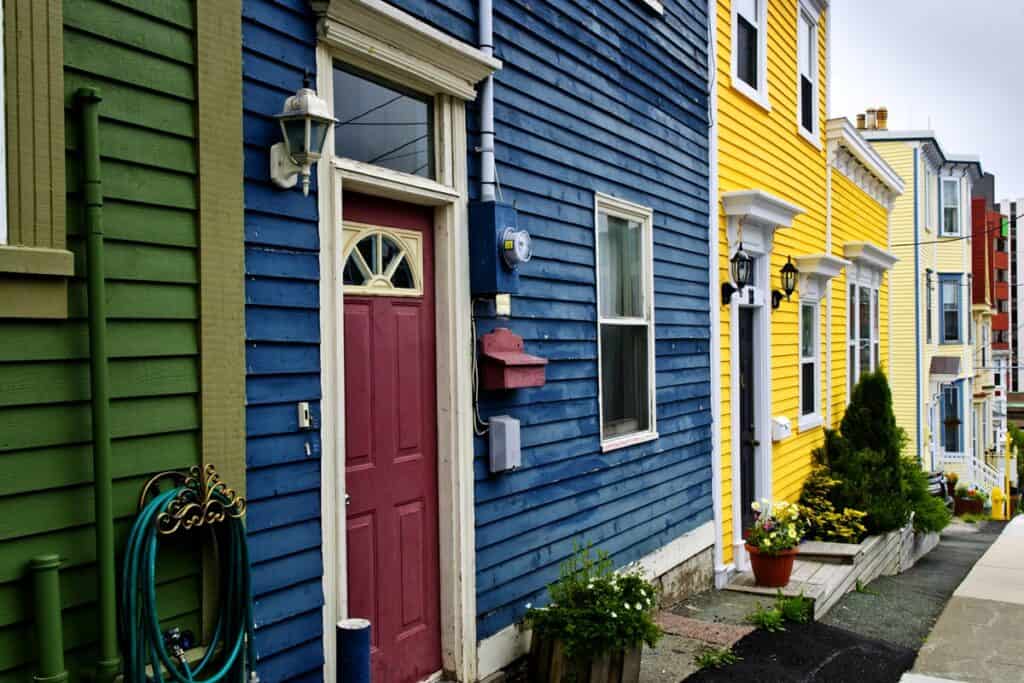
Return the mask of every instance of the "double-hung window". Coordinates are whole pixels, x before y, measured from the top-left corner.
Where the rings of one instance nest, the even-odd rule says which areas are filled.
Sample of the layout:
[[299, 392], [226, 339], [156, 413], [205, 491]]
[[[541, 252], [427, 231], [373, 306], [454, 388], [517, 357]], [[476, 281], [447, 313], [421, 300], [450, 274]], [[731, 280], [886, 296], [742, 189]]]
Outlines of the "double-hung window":
[[596, 195], [598, 340], [602, 449], [607, 450], [656, 437], [654, 353], [654, 323], [652, 257], [652, 213], [650, 209], [604, 195]]
[[924, 217], [924, 226], [926, 231], [931, 231], [934, 227], [932, 219], [933, 211], [933, 204], [932, 199], [933, 193], [931, 188], [932, 184], [932, 175], [927, 160], [923, 160], [923, 192], [924, 210], [921, 215]]
[[801, 134], [816, 144], [820, 144], [817, 138], [818, 134], [818, 46], [817, 41], [818, 29], [817, 18], [801, 2], [798, 7], [797, 29], [798, 49], [798, 122]]
[[878, 370], [880, 363], [880, 350], [879, 289], [854, 283], [849, 285], [848, 308], [848, 389], [851, 393], [862, 375]]
[[802, 303], [800, 307], [800, 413], [799, 426], [801, 430], [810, 428], [821, 424], [820, 397], [820, 355], [819, 332], [820, 326], [819, 303]]
[[960, 232], [960, 184], [957, 179], [943, 178], [941, 184], [942, 217], [941, 232], [942, 236], [958, 236]]
[[941, 324], [940, 329], [941, 335], [940, 342], [944, 344], [958, 344], [963, 343], [962, 332], [962, 315], [961, 274], [941, 274], [939, 278], [940, 296]]
[[945, 451], [953, 453], [961, 453], [962, 443], [961, 437], [962, 431], [961, 393], [959, 384], [950, 384], [943, 387], [942, 411], [943, 424], [941, 444]]
[[926, 269], [925, 276], [926, 308], [926, 343], [933, 343], [933, 334], [934, 306], [932, 286], [932, 279], [933, 271], [930, 269]]
[[767, 21], [767, 0], [734, 0], [732, 4], [733, 33], [732, 38], [732, 82], [737, 89], [763, 106], [768, 108], [767, 79], [767, 43], [766, 39]]

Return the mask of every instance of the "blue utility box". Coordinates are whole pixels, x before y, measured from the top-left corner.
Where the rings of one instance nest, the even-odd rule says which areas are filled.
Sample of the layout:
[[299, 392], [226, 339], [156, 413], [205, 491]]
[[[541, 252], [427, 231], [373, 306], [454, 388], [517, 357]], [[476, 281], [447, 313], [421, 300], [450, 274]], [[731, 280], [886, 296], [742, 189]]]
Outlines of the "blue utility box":
[[476, 201], [469, 204], [469, 235], [471, 290], [472, 296], [487, 296], [500, 293], [517, 294], [519, 287], [519, 276], [516, 268], [510, 265], [505, 254], [510, 246], [507, 242], [507, 236], [525, 234], [517, 229], [517, 210], [511, 204], [495, 201]]

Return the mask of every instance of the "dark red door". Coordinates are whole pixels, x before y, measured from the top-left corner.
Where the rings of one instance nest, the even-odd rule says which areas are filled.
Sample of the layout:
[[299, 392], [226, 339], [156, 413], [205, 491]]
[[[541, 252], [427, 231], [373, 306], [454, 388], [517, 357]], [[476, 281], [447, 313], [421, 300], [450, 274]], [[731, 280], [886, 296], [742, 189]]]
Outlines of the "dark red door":
[[345, 224], [359, 227], [345, 236], [359, 253], [346, 261], [344, 311], [346, 447], [347, 535], [347, 568], [349, 615], [372, 621], [374, 683], [403, 683], [417, 681], [441, 669], [438, 528], [435, 349], [432, 252], [433, 210], [388, 200], [346, 193], [343, 199]]

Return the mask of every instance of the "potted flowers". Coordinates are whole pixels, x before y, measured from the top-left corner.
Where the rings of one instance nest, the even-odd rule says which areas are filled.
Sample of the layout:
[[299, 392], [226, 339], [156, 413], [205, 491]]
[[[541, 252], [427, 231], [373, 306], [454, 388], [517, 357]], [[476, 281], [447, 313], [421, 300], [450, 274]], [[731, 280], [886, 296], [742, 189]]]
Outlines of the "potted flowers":
[[753, 526], [749, 529], [746, 538], [746, 548], [749, 554], [756, 584], [760, 586], [773, 587], [782, 587], [788, 584], [803, 529], [800, 509], [798, 505], [780, 501], [773, 504], [766, 500], [751, 503], [755, 514]]
[[943, 476], [945, 476], [948, 494], [948, 495], [955, 498], [955, 492], [957, 487], [957, 483], [959, 479], [958, 474], [954, 472], [948, 472]]
[[958, 516], [969, 514], [979, 515], [983, 513], [985, 503], [988, 499], [988, 495], [982, 488], [975, 486], [969, 486], [962, 485], [956, 488], [954, 514]]
[[526, 621], [533, 631], [529, 661], [529, 680], [535, 683], [559, 683], [566, 681], [597, 683], [635, 683], [639, 680], [641, 652], [644, 644], [654, 645], [662, 633], [652, 618], [656, 603], [655, 589], [638, 570], [615, 572], [608, 554], [600, 550], [593, 556], [589, 548], [577, 548], [576, 553], [562, 564], [559, 579], [548, 587], [551, 601], [547, 607], [527, 608]]

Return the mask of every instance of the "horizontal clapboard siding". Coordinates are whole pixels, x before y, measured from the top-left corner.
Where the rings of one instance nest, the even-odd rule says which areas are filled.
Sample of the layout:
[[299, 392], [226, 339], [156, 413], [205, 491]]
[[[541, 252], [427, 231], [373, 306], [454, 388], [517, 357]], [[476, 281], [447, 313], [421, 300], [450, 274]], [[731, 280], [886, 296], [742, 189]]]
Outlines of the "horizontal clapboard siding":
[[303, 70], [315, 71], [315, 20], [306, 0], [243, 0], [243, 93], [245, 158], [247, 489], [249, 500], [248, 527], [252, 558], [259, 671], [263, 681], [321, 680], [323, 663], [322, 618], [319, 432], [298, 432], [295, 402], [310, 400], [317, 424], [320, 418], [317, 203], [315, 189], [305, 198], [299, 191], [281, 192], [269, 180], [268, 148], [281, 139], [277, 125], [271, 118], [302, 83]]
[[[483, 639], [521, 618], [527, 603], [544, 603], [546, 584], [557, 577], [559, 563], [572, 553], [574, 541], [586, 540], [611, 552], [619, 565], [643, 556], [711, 518], [708, 267], [707, 30], [705, 2], [669, 0], [660, 16], [634, 0], [525, 1], [495, 1], [495, 43], [504, 68], [496, 75], [495, 102], [498, 172], [504, 200], [517, 204], [520, 225], [533, 235], [535, 259], [522, 268], [521, 294], [513, 298], [513, 319], [499, 322], [524, 337], [529, 352], [549, 358], [546, 387], [481, 397], [482, 415], [509, 414], [522, 420], [523, 468], [513, 473], [492, 477], [487, 470], [485, 440], [477, 439], [475, 468], [478, 636]], [[654, 208], [658, 441], [602, 455], [599, 434], [593, 211], [594, 192], [603, 192]], [[395, 5], [465, 42], [476, 43], [476, 2], [398, 0]], [[477, 310], [480, 335], [500, 324], [482, 304]], [[476, 195], [477, 158], [470, 155], [471, 195]], [[474, 111], [469, 114], [470, 149], [477, 129]]]
[[[31, 557], [41, 553], [57, 553], [67, 559], [61, 577], [65, 642], [73, 681], [94, 664], [93, 645], [96, 631], [90, 385], [83, 230], [78, 190], [80, 173], [78, 116], [71, 109], [73, 93], [82, 86], [96, 86], [103, 96], [100, 113], [113, 442], [114, 506], [118, 547], [123, 547], [143, 483], [154, 472], [200, 464], [199, 426], [198, 263], [195, 121], [196, 87], [194, 5], [191, 0], [155, 2], [64, 1], [64, 56], [68, 246], [75, 255], [75, 278], [70, 282], [68, 321], [0, 320], [0, 545], [0, 681], [30, 680], [36, 650], [31, 628], [32, 594], [25, 570]], [[173, 541], [162, 554], [159, 570], [161, 614], [172, 624], [198, 631], [201, 589], [197, 557], [187, 546]]]

